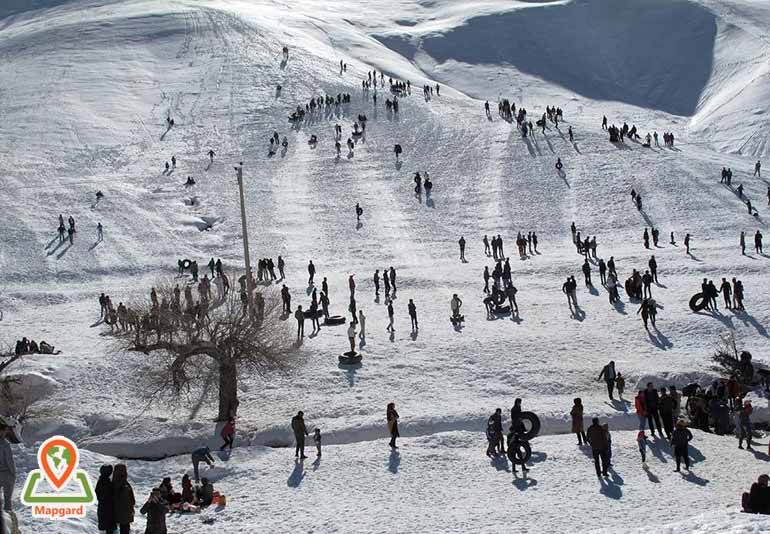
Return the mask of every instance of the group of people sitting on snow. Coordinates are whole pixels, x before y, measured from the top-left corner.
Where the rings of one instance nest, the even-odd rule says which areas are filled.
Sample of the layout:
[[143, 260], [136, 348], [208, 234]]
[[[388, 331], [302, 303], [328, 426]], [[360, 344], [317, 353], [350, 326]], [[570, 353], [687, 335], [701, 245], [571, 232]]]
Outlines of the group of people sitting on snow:
[[55, 351], [55, 347], [42, 340], [39, 344], [33, 340], [23, 337], [22, 339], [16, 341], [15, 350], [15, 355], [40, 354], [57, 354], [61, 351]]

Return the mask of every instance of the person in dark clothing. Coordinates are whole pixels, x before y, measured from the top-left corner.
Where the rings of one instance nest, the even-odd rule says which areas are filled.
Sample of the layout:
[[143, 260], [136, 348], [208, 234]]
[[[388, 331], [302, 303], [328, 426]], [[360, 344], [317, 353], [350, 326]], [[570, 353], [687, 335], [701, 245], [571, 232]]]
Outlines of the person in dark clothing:
[[312, 261], [313, 260], [310, 260], [307, 268], [309, 273], [308, 286], [312, 286], [313, 284], [314, 276], [316, 272], [316, 269]]
[[463, 236], [460, 237], [458, 244], [459, 242], [460, 254], [460, 260], [465, 263], [465, 250], [466, 242]]
[[491, 277], [488, 266], [485, 266], [483, 274], [484, 282], [484, 288], [483, 292], [485, 293], [489, 293], [490, 292], [489, 285], [489, 280]]
[[130, 534], [130, 527], [134, 520], [135, 497], [131, 486], [127, 479], [127, 468], [125, 464], [119, 464], [114, 467], [113, 482], [113, 492], [115, 519], [116, 523], [119, 527], [120, 534]]
[[667, 439], [670, 440], [674, 427], [674, 411], [676, 407], [676, 398], [668, 394], [667, 390], [664, 387], [660, 388], [659, 401], [659, 413], [662, 420], [664, 431]]
[[600, 277], [601, 283], [604, 287], [605, 284], [606, 286], [607, 280], [606, 276], [607, 268], [606, 264], [603, 259], [599, 259], [598, 266]]
[[573, 406], [570, 412], [571, 420], [571, 431], [576, 434], [578, 439], [578, 445], [582, 446], [585, 442], [587, 445], [588, 441], [584, 428], [583, 418], [584, 410], [581, 398], [575, 398], [573, 402]]
[[380, 285], [380, 276], [379, 269], [377, 269], [374, 274], [373, 277], [373, 281], [375, 288], [375, 297], [379, 297]]
[[410, 299], [408, 305], [408, 311], [411, 321], [412, 331], [417, 330], [418, 328], [417, 314], [416, 305], [414, 304], [412, 299]]
[[309, 435], [304, 420], [304, 415], [302, 411], [299, 411], [296, 416], [293, 417], [291, 421], [291, 427], [296, 441], [295, 458], [305, 459], [306, 457], [304, 453], [305, 437]]
[[652, 436], [655, 437], [655, 426], [653, 422], [656, 424], [658, 432], [662, 437], [663, 433], [659, 413], [659, 398], [658, 393], [654, 388], [652, 382], [648, 382], [644, 392], [645, 408], [648, 425]]
[[599, 418], [592, 418], [592, 424], [587, 431], [587, 437], [588, 441], [591, 446], [597, 477], [608, 476], [609, 458], [609, 442], [607, 429], [599, 424]]
[[107, 534], [112, 534], [117, 527], [115, 519], [115, 508], [113, 484], [111, 478], [113, 471], [112, 465], [102, 465], [100, 468], [100, 476], [95, 488], [95, 493], [97, 501], [97, 512], [98, 530], [103, 531]]
[[305, 318], [304, 313], [302, 309], [302, 306], [298, 306], [295, 312], [295, 318], [297, 321], [298, 326], [297, 333], [297, 338], [298, 340], [304, 337], [304, 324]]
[[194, 476], [196, 482], [200, 481], [199, 472], [199, 463], [204, 462], [211, 466], [213, 465], [214, 461], [213, 457], [211, 456], [209, 447], [205, 446], [197, 449], [193, 451], [191, 455], [191, 459], [193, 464]]
[[585, 281], [586, 286], [590, 287], [592, 285], [591, 280], [591, 270], [590, 265], [588, 259], [585, 259], [584, 263], [582, 267], [582, 271], [584, 275]]
[[755, 246], [755, 250], [757, 254], [761, 255], [763, 254], [762, 241], [763, 237], [760, 231], [758, 229], [755, 235], [754, 240]]
[[650, 260], [648, 262], [649, 272], [650, 272], [655, 283], [658, 284], [657, 268], [658, 266], [656, 261], [655, 256], [651, 256]]
[[521, 420], [521, 414], [522, 410], [521, 406], [522, 400], [518, 397], [515, 401], [510, 413], [511, 415], [511, 428], [514, 433], [518, 433], [522, 428], [523, 424]]
[[613, 400], [613, 393], [615, 385], [616, 376], [615, 365], [615, 361], [611, 361], [606, 365], [604, 366], [598, 378], [598, 380], [604, 379], [606, 383], [608, 393], [610, 400]]
[[752, 484], [749, 494], [749, 508], [751, 513], [766, 514], [770, 514], [770, 487], [768, 487], [770, 480], [770, 478], [765, 474], [759, 476], [757, 482]]
[[674, 449], [674, 453], [676, 462], [676, 472], [680, 472], [680, 465], [683, 460], [686, 468], [689, 472], [689, 454], [688, 447], [689, 443], [693, 438], [693, 436], [683, 420], [679, 420], [676, 424], [676, 428], [673, 433], [670, 442]]
[[395, 407], [395, 403], [392, 402], [387, 405], [386, 413], [386, 417], [389, 433], [391, 437], [389, 445], [393, 449], [398, 448], [396, 443], [396, 439], [400, 436], [398, 428], [398, 423], [399, 415]]
[[166, 517], [169, 509], [165, 502], [161, 499], [161, 490], [155, 487], [151, 492], [150, 496], [147, 502], [141, 507], [140, 512], [143, 515], [147, 515], [147, 521], [145, 534], [167, 534]]
[[492, 428], [494, 433], [495, 439], [495, 448], [497, 452], [501, 454], [505, 454], [505, 440], [503, 431], [502, 418], [502, 413], [500, 408], [497, 408], [495, 412], [491, 417], [492, 423]]

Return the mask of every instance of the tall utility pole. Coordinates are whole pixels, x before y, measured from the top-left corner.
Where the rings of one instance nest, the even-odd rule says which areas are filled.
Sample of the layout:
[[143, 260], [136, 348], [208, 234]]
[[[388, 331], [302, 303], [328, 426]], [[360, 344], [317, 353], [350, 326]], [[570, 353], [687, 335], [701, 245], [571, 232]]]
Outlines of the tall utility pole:
[[248, 239], [245, 205], [243, 182], [243, 162], [239, 162], [238, 166], [234, 168], [236, 172], [240, 198], [240, 205], [242, 225], [242, 232], [244, 252], [244, 256], [246, 275], [246, 283], [249, 307], [251, 304], [253, 290], [251, 272]]

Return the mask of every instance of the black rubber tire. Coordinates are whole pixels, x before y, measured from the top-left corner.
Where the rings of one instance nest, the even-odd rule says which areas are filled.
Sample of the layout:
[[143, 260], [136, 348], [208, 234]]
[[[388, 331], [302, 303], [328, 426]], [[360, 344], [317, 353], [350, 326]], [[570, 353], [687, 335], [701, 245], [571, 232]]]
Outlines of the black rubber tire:
[[304, 313], [303, 314], [306, 319], [313, 319], [314, 317], [319, 318], [323, 316], [323, 311], [321, 310], [315, 310], [317, 311], [313, 312], [310, 310], [306, 310], [302, 312]]
[[522, 422], [527, 430], [527, 431], [518, 436], [520, 440], [529, 441], [539, 434], [541, 427], [541, 423], [539, 417], [533, 412], [527, 411], [523, 411], [520, 415]]
[[708, 300], [703, 293], [697, 293], [690, 299], [689, 304], [690, 309], [694, 312], [699, 312], [707, 308], [708, 304]]
[[493, 309], [493, 313], [496, 315], [506, 315], [511, 313], [511, 309], [509, 305], [498, 305]]
[[340, 364], [345, 365], [356, 365], [361, 363], [362, 359], [362, 355], [360, 353], [353, 356], [347, 356], [343, 354], [338, 357]]
[[328, 326], [339, 325], [344, 325], [346, 322], [346, 318], [342, 316], [334, 315], [335, 316], [330, 316], [324, 320], [324, 325], [330, 325]]
[[531, 446], [527, 441], [517, 440], [509, 440], [507, 444], [507, 449], [506, 453], [509, 459], [513, 464], [524, 465], [531, 459], [532, 453]]
[[493, 301], [496, 305], [500, 306], [501, 305], [506, 301], [506, 297], [504, 293], [502, 291], [495, 293], [493, 296]]
[[189, 259], [184, 259], [182, 262], [182, 268], [186, 270], [190, 268], [192, 264], [192, 261]]

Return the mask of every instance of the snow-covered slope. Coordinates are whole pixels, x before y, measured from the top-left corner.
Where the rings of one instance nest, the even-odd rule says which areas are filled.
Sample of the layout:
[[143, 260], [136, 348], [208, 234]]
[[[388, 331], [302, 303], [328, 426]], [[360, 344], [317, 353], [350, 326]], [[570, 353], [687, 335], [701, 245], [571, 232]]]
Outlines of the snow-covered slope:
[[[710, 354], [718, 336], [732, 330], [758, 361], [767, 361], [770, 304], [765, 293], [768, 257], [738, 254], [738, 232], [766, 231], [766, 180], [752, 177], [754, 155], [766, 154], [766, 6], [761, 2], [666, 2], [587, 0], [548, 2], [353, 2], [138, 1], [13, 3], [0, 8], [0, 245], [0, 337], [11, 341], [24, 335], [54, 343], [64, 354], [26, 358], [14, 371], [47, 379], [27, 434], [32, 441], [60, 431], [96, 453], [152, 459], [188, 452], [202, 441], [217, 442], [210, 401], [198, 406], [198, 392], [177, 407], [146, 403], [141, 375], [153, 362], [138, 354], [116, 354], [98, 318], [97, 294], [105, 290], [115, 302], [142, 299], [158, 277], [174, 277], [177, 258], [221, 258], [233, 275], [242, 265], [238, 201], [232, 165], [243, 160], [253, 257], [284, 256], [294, 302], [306, 304], [306, 264], [311, 258], [331, 286], [332, 311], [345, 312], [349, 274], [358, 280], [358, 305], [368, 316], [365, 364], [357, 371], [339, 368], [335, 357], [347, 343], [343, 330], [325, 329], [302, 345], [303, 366], [291, 375], [242, 380], [238, 445], [289, 445], [288, 419], [299, 409], [342, 451], [365, 450], [383, 435], [383, 406], [395, 400], [404, 419], [403, 433], [447, 447], [442, 432], [480, 431], [493, 407], [509, 407], [516, 396], [541, 415], [548, 434], [566, 432], [572, 397], [582, 396], [588, 413], [610, 418], [614, 428], [635, 428], [629, 404], [607, 402], [595, 376], [610, 358], [628, 378], [628, 392], [652, 379], [658, 385], [711, 380]], [[656, 255], [662, 283], [652, 291], [662, 307], [657, 330], [645, 333], [632, 302], [611, 308], [604, 288], [578, 291], [585, 316], [571, 317], [560, 287], [567, 274], [579, 275], [582, 259], [573, 252], [568, 227], [573, 220], [584, 236], [597, 235], [600, 257], [614, 256], [622, 279]], [[540, 254], [512, 262], [521, 319], [487, 321], [482, 304], [483, 235], [502, 234], [511, 256], [517, 231], [538, 233]], [[507, 96], [538, 118], [548, 104], [563, 107], [566, 124], [525, 140], [505, 120], [484, 118], [483, 101]], [[686, 304], [703, 279], [740, 278], [747, 290], [747, 312], [695, 315]], [[674, 131], [679, 141], [676, 149], [615, 148], [599, 128], [601, 116], [648, 131]], [[412, 82], [413, 94], [402, 99], [398, 116], [385, 113], [386, 89], [379, 88], [376, 107], [360, 82], [372, 68]], [[290, 128], [287, 113], [313, 96], [351, 92], [353, 101], [334, 114]], [[396, 333], [389, 337], [383, 300], [374, 300], [371, 273], [393, 265], [399, 272]], [[333, 125], [340, 122], [346, 138], [358, 113], [368, 114], [366, 135], [351, 157], [334, 158]], [[734, 191], [718, 183], [720, 167], [729, 165], [761, 214], [752, 218]], [[80, 228], [73, 247], [56, 243], [57, 214], [74, 215]], [[467, 324], [457, 332], [447, 322], [451, 293], [462, 295]], [[431, 201], [413, 194], [411, 176], [417, 170], [429, 172], [435, 185]], [[735, 508], [734, 490], [756, 477], [751, 471], [713, 494]], [[267, 157], [267, 138], [274, 130], [290, 139], [286, 153]], [[651, 225], [661, 229], [661, 248], [644, 250], [640, 234]], [[405, 305], [411, 297], [418, 305], [421, 331], [410, 335]], [[426, 102], [419, 89], [424, 83], [441, 83], [441, 94]], [[456, 260], [459, 235], [468, 239], [468, 264]], [[630, 188], [644, 195], [644, 213], [631, 207]], [[356, 228], [353, 207], [358, 201], [365, 210], [361, 228]], [[683, 252], [684, 233], [693, 235], [693, 257]], [[706, 505], [684, 510], [674, 520], [710, 509]], [[169, 175], [162, 166], [174, 154], [179, 164]], [[105, 226], [105, 242], [95, 243], [97, 221]], [[400, 164], [392, 156], [394, 142], [405, 147]], [[553, 172], [557, 156], [564, 162], [564, 178]], [[282, 66], [280, 49], [289, 45], [290, 60]], [[192, 190], [181, 185], [190, 174], [198, 181]], [[576, 144], [567, 142], [566, 126], [575, 130]], [[317, 149], [306, 144], [311, 134], [319, 137]], [[210, 166], [206, 154], [210, 148], [218, 154]], [[480, 518], [486, 508], [465, 510]], [[667, 244], [673, 230], [679, 246]], [[167, 115], [177, 123], [167, 132]]]

